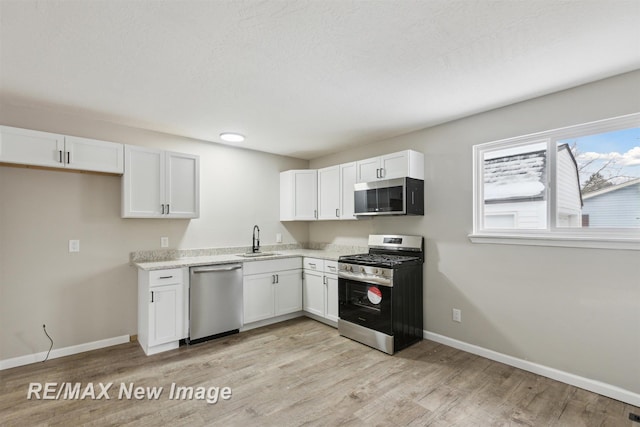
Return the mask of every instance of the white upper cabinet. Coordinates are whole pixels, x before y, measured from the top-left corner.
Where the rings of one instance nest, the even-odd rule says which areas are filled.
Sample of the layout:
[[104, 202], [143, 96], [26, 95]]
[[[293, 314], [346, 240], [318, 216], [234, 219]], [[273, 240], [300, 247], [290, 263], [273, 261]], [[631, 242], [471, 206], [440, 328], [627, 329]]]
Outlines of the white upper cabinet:
[[357, 182], [369, 182], [384, 179], [389, 179], [407, 177], [424, 180], [424, 158], [423, 154], [412, 150], [403, 151], [363, 160], [356, 162], [357, 168]]
[[318, 170], [318, 220], [324, 220], [351, 219], [357, 219], [354, 214], [354, 186], [356, 179], [356, 162], [344, 164], [329, 167]]
[[289, 170], [280, 174], [280, 221], [305, 220], [316, 220], [318, 215], [317, 208], [318, 201], [317, 192], [317, 170]]
[[36, 131], [2, 126], [0, 130], [0, 162], [38, 166], [123, 174], [123, 144]]
[[199, 214], [199, 157], [194, 155], [170, 152], [142, 147], [126, 145], [125, 150], [125, 171], [122, 181], [122, 217], [129, 218], [197, 218]]
[[123, 144], [96, 140], [92, 139], [68, 136], [65, 137], [66, 167], [75, 169], [122, 174], [124, 171], [124, 148]]
[[165, 188], [166, 196], [165, 200], [167, 206], [165, 214], [173, 218], [199, 218], [199, 157], [194, 155], [171, 152], [165, 152], [165, 175], [166, 181]]
[[369, 182], [384, 179], [389, 179], [407, 177], [424, 180], [424, 154], [411, 150], [406, 150], [373, 158], [328, 167], [316, 170], [292, 170], [280, 173], [280, 221], [311, 220], [353, 220], [358, 219], [354, 214], [354, 184], [361, 182]]
[[374, 181], [380, 178], [380, 169], [381, 157], [369, 158], [371, 159], [360, 160], [356, 162], [357, 174], [357, 182], [367, 182]]
[[339, 165], [340, 173], [340, 219], [344, 220], [357, 219], [354, 213], [354, 185], [356, 182], [356, 175], [357, 171], [356, 166], [356, 162], [349, 163]]
[[318, 219], [323, 220], [340, 218], [340, 168], [338, 165], [318, 170]]

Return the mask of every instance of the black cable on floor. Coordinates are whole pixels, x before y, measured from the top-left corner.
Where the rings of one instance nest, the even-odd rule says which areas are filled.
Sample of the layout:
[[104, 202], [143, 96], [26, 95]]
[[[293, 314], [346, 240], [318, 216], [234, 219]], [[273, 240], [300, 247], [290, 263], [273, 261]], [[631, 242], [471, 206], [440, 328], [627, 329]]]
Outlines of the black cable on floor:
[[47, 361], [51, 350], [54, 344], [53, 340], [49, 335], [46, 330], [46, 325], [43, 324], [43, 330], [47, 337], [50, 341], [51, 342], [50, 347], [44, 360], [42, 361], [45, 362]]

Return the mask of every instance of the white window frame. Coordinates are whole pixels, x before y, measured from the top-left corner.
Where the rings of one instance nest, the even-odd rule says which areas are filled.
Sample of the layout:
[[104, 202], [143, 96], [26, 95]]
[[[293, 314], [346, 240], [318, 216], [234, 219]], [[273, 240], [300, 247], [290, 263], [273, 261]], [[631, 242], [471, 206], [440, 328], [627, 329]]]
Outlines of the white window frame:
[[[557, 169], [557, 141], [632, 127], [640, 127], [640, 112], [623, 116], [506, 139], [480, 144], [473, 146], [473, 232], [468, 237], [473, 243], [507, 244], [526, 245], [640, 250], [640, 229], [630, 228], [603, 228], [593, 229], [562, 227], [557, 227], [557, 193], [556, 189]], [[483, 229], [484, 207], [484, 152], [532, 144], [545, 142], [547, 146], [547, 229]]]

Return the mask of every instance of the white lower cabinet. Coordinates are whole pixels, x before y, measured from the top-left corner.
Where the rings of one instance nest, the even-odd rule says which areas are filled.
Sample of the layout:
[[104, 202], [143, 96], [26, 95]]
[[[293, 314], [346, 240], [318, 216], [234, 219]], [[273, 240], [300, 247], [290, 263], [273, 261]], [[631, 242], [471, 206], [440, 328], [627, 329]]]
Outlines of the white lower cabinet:
[[338, 321], [339, 309], [338, 279], [337, 274], [331, 274], [325, 271], [326, 285], [326, 307], [325, 318], [331, 321], [336, 322]]
[[272, 260], [245, 262], [243, 268], [243, 323], [247, 324], [268, 319], [302, 310], [302, 306], [301, 257]]
[[188, 280], [188, 272], [186, 268], [179, 268], [149, 271], [138, 270], [138, 340], [145, 353], [149, 355], [179, 347], [179, 339], [186, 338], [185, 317], [185, 290], [189, 286], [184, 282]]
[[322, 321], [335, 327], [338, 319], [338, 289], [337, 262], [315, 258], [305, 257], [303, 261], [303, 310], [318, 320]]

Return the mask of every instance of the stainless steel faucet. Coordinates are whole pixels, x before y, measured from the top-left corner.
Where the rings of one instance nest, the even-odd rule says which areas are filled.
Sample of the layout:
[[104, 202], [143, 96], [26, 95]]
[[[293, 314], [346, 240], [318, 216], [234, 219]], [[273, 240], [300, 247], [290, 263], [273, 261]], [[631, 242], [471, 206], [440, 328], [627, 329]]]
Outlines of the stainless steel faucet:
[[259, 237], [260, 230], [258, 226], [254, 225], [253, 231], [252, 244], [252, 252], [257, 254], [260, 250], [260, 235]]

